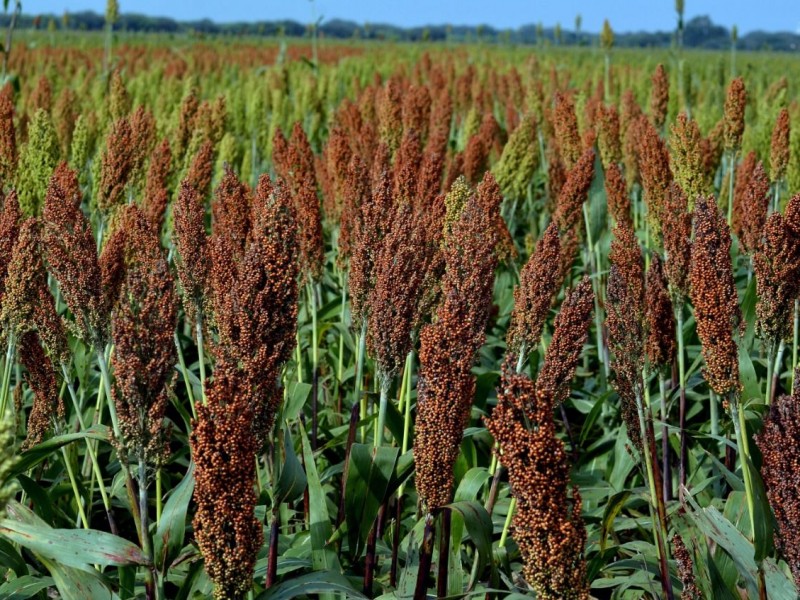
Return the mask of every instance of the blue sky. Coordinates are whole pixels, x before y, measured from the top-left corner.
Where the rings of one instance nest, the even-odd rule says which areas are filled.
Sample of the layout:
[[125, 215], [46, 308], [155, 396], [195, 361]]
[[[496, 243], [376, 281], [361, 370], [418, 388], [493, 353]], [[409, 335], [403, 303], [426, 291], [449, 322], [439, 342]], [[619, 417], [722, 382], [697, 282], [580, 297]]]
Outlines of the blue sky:
[[[483, 23], [500, 28], [515, 27], [521, 24], [541, 22], [549, 26], [559, 22], [566, 28], [572, 28], [576, 14], [582, 14], [584, 31], [599, 31], [604, 18], [608, 18], [616, 31], [671, 29], [675, 23], [674, 0], [315, 0], [314, 7], [317, 15], [328, 19], [337, 17], [362, 22], [386, 22], [404, 26], [446, 23], [473, 25]], [[262, 20], [289, 18], [304, 22], [311, 21], [312, 3], [308, 0], [130, 0], [120, 0], [122, 12], [137, 12], [180, 19], [210, 18], [217, 21]], [[773, 31], [800, 31], [800, 0], [685, 0], [687, 17], [703, 14], [709, 14], [714, 22], [729, 26], [736, 24], [743, 33], [758, 29]], [[105, 11], [105, 0], [23, 0], [24, 11], [31, 14], [83, 10]]]

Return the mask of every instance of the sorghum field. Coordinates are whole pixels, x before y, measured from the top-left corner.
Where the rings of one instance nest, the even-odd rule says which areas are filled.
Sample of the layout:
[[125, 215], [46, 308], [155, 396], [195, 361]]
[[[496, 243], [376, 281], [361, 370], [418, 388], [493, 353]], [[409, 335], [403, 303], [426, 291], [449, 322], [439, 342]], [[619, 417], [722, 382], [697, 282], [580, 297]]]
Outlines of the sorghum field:
[[0, 99], [0, 345], [0, 444], [0, 598], [13, 600], [383, 598], [700, 599], [795, 599], [800, 578], [800, 385], [796, 385], [800, 329], [800, 63], [789, 54], [614, 50], [610, 28], [595, 48], [327, 41], [314, 46], [232, 38], [185, 41], [145, 36], [109, 46], [90, 36], [19, 38], [10, 51]]

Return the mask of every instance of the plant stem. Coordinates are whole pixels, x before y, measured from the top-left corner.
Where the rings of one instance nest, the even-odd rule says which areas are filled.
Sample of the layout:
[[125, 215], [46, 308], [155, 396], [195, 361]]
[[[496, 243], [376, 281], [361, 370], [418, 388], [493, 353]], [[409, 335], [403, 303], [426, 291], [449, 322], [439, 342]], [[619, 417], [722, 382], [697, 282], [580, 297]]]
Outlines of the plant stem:
[[417, 580], [413, 597], [413, 600], [427, 600], [427, 582], [431, 569], [434, 540], [434, 518], [432, 514], [428, 513], [425, 519], [425, 525], [420, 552]]
[[156, 527], [160, 524], [163, 507], [162, 492], [162, 470], [159, 466], [156, 471]]
[[448, 575], [450, 547], [451, 523], [451, 513], [450, 509], [444, 509], [441, 514], [440, 521], [439, 556], [438, 563], [437, 586], [437, 597], [444, 598], [448, 596]]
[[9, 394], [10, 379], [13, 366], [15, 350], [15, 345], [13, 333], [9, 333], [7, 349], [3, 371], [2, 380], [2, 389], [0, 389], [0, 417], [5, 416]]
[[295, 354], [297, 379], [298, 383], [303, 383], [302, 362], [302, 356], [301, 341], [299, 331], [296, 335]]
[[310, 311], [312, 320], [312, 419], [311, 444], [313, 449], [317, 449], [318, 429], [318, 414], [319, 376], [318, 372], [319, 356], [318, 324], [317, 307], [317, 298], [313, 283], [307, 284], [308, 304], [308, 310]]
[[601, 309], [598, 298], [601, 297], [600, 290], [600, 284], [598, 276], [599, 270], [599, 262], [595, 251], [595, 247], [593, 243], [589, 216], [586, 201], [582, 206], [587, 241], [588, 265], [593, 289], [595, 324], [596, 344], [599, 362], [603, 365], [604, 374], [607, 380], [610, 374], [608, 361], [605, 360], [605, 356], [602, 329], [602, 318]]
[[736, 394], [732, 393], [729, 397], [729, 405], [736, 439], [737, 449], [740, 457], [748, 508], [751, 531], [751, 538], [755, 533], [755, 499], [752, 479], [752, 475], [750, 471], [750, 456], [744, 411], [739, 404], [739, 400]]
[[767, 372], [766, 383], [765, 400], [768, 405], [772, 396], [771, 389], [775, 355], [775, 342], [769, 342], [767, 360]]
[[686, 485], [687, 479], [688, 447], [688, 443], [686, 431], [686, 414], [687, 410], [686, 387], [685, 358], [683, 331], [684, 314], [682, 303], [676, 309], [676, 334], [678, 347], [677, 354], [679, 381], [679, 419], [680, 441], [679, 478], [679, 496], [683, 498], [683, 491]]
[[[709, 394], [709, 400], [711, 423], [710, 422], [712, 438], [718, 438], [720, 433], [719, 422], [719, 414], [718, 403], [716, 395], [712, 390]], [[716, 477], [713, 484], [715, 495], [715, 497], [721, 497], [722, 489], [719, 477]], [[719, 450], [720, 446], [719, 441], [715, 441]]]
[[269, 545], [265, 587], [270, 588], [277, 580], [277, 571], [278, 543], [280, 524], [280, 512], [277, 507], [273, 509], [273, 516], [270, 528]]
[[[345, 518], [346, 486], [349, 474], [350, 456], [352, 446], [355, 442], [357, 427], [359, 419], [359, 406], [357, 403], [352, 406], [351, 410], [348, 435], [345, 450], [345, 455], [338, 511], [336, 522], [337, 529], [342, 524]], [[399, 495], [402, 495], [402, 483], [400, 490]]]
[[728, 207], [727, 222], [730, 227], [732, 222], [733, 207], [735, 175], [736, 167], [736, 150], [729, 151], [728, 166], [729, 183], [728, 190]]
[[374, 443], [374, 447], [377, 448], [383, 445], [385, 437], [384, 435], [385, 429], [386, 415], [388, 408], [388, 397], [391, 385], [391, 379], [383, 375], [379, 375], [380, 385], [380, 396], [378, 417], [376, 427]]
[[[365, 420], [367, 410], [366, 399], [362, 398], [362, 382], [365, 359], [366, 347], [366, 335], [367, 323], [365, 319], [361, 325], [358, 344], [358, 350], [356, 358], [356, 379], [354, 384], [355, 394], [354, 402], [360, 406], [360, 420]], [[361, 432], [361, 438], [362, 444], [365, 440], [366, 434], [366, 427], [362, 425]]]
[[83, 499], [80, 494], [78, 488], [71, 462], [66, 451], [66, 447], [62, 446], [61, 451], [65, 467], [67, 471], [70, 482], [77, 506], [79, 517], [84, 528], [85, 529], [89, 529], [89, 523], [83, 505]]
[[[146, 463], [144, 457], [140, 457], [138, 467], [140, 528], [141, 528], [140, 538], [142, 546], [142, 553], [149, 563], [152, 559], [152, 554], [148, 521], [148, 502], [146, 472]], [[152, 565], [145, 568], [145, 578], [146, 598], [156, 598], [155, 583]]]
[[769, 396], [767, 398], [768, 405], [774, 401], [778, 384], [780, 377], [782, 363], [786, 346], [785, 341], [781, 339], [778, 349], [773, 368], [772, 378]]
[[506, 518], [499, 542], [498, 547], [502, 549], [505, 545], [507, 539], [516, 505], [516, 499], [513, 495], [510, 500], [507, 514]]
[[197, 418], [194, 395], [183, 353], [177, 331], [173, 334], [179, 360], [179, 364], [185, 387], [190, 404], [190, 406], [193, 418]]
[[662, 475], [663, 501], [668, 502], [672, 497], [672, 487], [671, 466], [669, 452], [669, 436], [668, 421], [667, 398], [665, 380], [663, 376], [659, 375], [659, 382], [660, 402], [662, 425]]
[[[666, 544], [667, 528], [665, 507], [658, 489], [658, 484], [656, 471], [657, 467], [655, 452], [655, 442], [652, 424], [645, 415], [645, 405], [643, 401], [641, 392], [637, 390], [636, 397], [637, 410], [639, 419], [643, 458], [644, 457], [650, 497], [651, 506], [655, 510], [656, 516], [653, 525], [655, 540], [658, 551], [661, 573], [661, 582], [665, 598], [672, 599], [672, 590], [667, 563], [668, 555]], [[642, 382], [645, 398], [649, 396], [646, 370], [642, 377]]]
[[[110, 378], [107, 362], [104, 351], [100, 348], [96, 348], [95, 350], [101, 373], [101, 380], [108, 400], [109, 412], [111, 416], [113, 432], [118, 442], [122, 444], [124, 440], [122, 436], [111, 389]], [[127, 492], [131, 508], [131, 512], [138, 532], [142, 532], [141, 518], [134, 488], [133, 481], [127, 460], [127, 458], [118, 451], [118, 456], [121, 469], [125, 478]], [[144, 539], [139, 541], [144, 545]]]
[[[94, 475], [99, 485], [99, 489], [110, 526], [112, 531], [116, 529], [113, 518], [111, 514], [111, 507], [95, 451], [91, 443], [91, 440], [87, 439], [86, 444], [87, 450]], [[62, 363], [61, 368], [64, 381], [71, 399], [81, 431], [86, 431], [86, 427], [77, 395], [71, 382], [66, 364]]]

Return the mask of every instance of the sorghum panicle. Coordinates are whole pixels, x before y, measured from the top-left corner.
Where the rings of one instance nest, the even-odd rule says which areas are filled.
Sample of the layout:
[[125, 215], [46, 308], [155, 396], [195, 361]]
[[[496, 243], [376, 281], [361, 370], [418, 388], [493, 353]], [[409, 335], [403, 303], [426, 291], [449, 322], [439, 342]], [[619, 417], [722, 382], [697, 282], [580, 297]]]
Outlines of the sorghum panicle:
[[601, 107], [601, 117], [598, 132], [598, 145], [603, 165], [607, 171], [612, 165], [617, 165], [622, 162], [622, 149], [620, 133], [620, 125], [619, 114], [615, 106], [608, 106], [606, 107]]
[[686, 195], [692, 207], [697, 197], [709, 192], [712, 182], [708, 180], [704, 166], [701, 142], [702, 138], [697, 122], [688, 118], [685, 113], [681, 112], [670, 129], [669, 145], [671, 150], [670, 159], [675, 179]]
[[677, 183], [673, 182], [670, 186], [665, 205], [663, 231], [663, 242], [665, 253], [664, 271], [669, 283], [673, 305], [682, 306], [689, 292], [688, 276], [690, 267], [692, 242], [692, 213], [689, 212], [687, 198]]
[[520, 284], [514, 291], [514, 305], [506, 340], [509, 351], [517, 355], [523, 345], [528, 353], [538, 348], [545, 321], [557, 291], [556, 284], [558, 271], [552, 267], [560, 262], [560, 245], [557, 226], [551, 222], [538, 243], [534, 253], [529, 259], [520, 274]]
[[[744, 231], [746, 218], [745, 210], [745, 197], [749, 195], [749, 190], [754, 171], [758, 161], [755, 151], [750, 151], [744, 157], [737, 167], [735, 181], [731, 223], [733, 231], [742, 244], [746, 243]], [[764, 184], [759, 183], [759, 188]]]
[[212, 226], [214, 235], [225, 237], [228, 243], [235, 252], [237, 257], [241, 257], [245, 250], [247, 240], [251, 225], [251, 212], [252, 202], [251, 193], [247, 185], [241, 182], [229, 165], [225, 165], [223, 176], [215, 191], [212, 203]]
[[557, 437], [552, 412], [554, 401], [525, 375], [515, 374], [508, 360], [503, 368], [497, 405], [485, 423], [500, 447], [499, 460], [507, 469], [512, 493], [517, 502], [511, 533], [522, 553], [524, 578], [542, 600], [587, 600], [589, 595], [584, 554], [586, 531], [581, 515], [582, 501], [577, 487], [573, 487], [570, 494], [570, 466], [563, 442]]
[[51, 179], [44, 205], [42, 241], [49, 270], [59, 284], [59, 288], [70, 311], [75, 317], [74, 327], [76, 334], [94, 348], [102, 348], [107, 340], [109, 327], [110, 312], [103, 295], [103, 281], [94, 237], [91, 225], [81, 209], [81, 193], [76, 174], [63, 161], [57, 168]]
[[644, 118], [640, 118], [638, 122], [638, 133], [639, 137], [638, 150], [638, 161], [645, 203], [647, 208], [647, 220], [653, 236], [656, 240], [660, 240], [664, 215], [664, 206], [672, 178], [672, 174], [670, 170], [669, 155], [666, 145], [651, 122]]
[[770, 152], [770, 175], [773, 182], [782, 181], [785, 177], [790, 155], [790, 118], [788, 108], [782, 108], [776, 121], [772, 134]]
[[[320, 275], [324, 261], [324, 254], [320, 204], [317, 195], [317, 184], [315, 175], [313, 154], [310, 144], [301, 124], [297, 122], [293, 127], [291, 137], [285, 150], [275, 154], [276, 170], [280, 178], [284, 180], [293, 200], [300, 228], [300, 251], [302, 271], [316, 280]], [[276, 135], [276, 142], [280, 138]]]
[[120, 223], [125, 230], [125, 271], [118, 301], [112, 315], [112, 335], [115, 347], [112, 359], [115, 376], [114, 397], [122, 435], [129, 455], [154, 464], [161, 464], [168, 452], [168, 441], [163, 421], [168, 402], [167, 389], [172, 378], [177, 357], [173, 338], [177, 321], [178, 300], [175, 294], [172, 276], [157, 233], [148, 219], [134, 204], [126, 208]]
[[37, 332], [47, 354], [55, 363], [59, 364], [68, 360], [69, 353], [66, 336], [61, 319], [57, 315], [54, 299], [47, 284], [47, 275], [42, 256], [40, 224], [36, 218], [29, 218], [21, 224], [18, 237], [14, 246], [8, 268], [2, 307], [2, 319], [5, 335], [13, 334], [17, 341], [26, 333], [32, 331]]
[[664, 271], [664, 267], [660, 257], [656, 254], [652, 258], [646, 277], [645, 298], [645, 316], [646, 332], [645, 353], [650, 366], [655, 369], [671, 365], [675, 355], [676, 349], [674, 312]]
[[735, 231], [739, 237], [741, 245], [746, 253], [751, 254], [758, 248], [764, 233], [764, 228], [769, 207], [770, 195], [770, 183], [762, 163], [759, 161], [755, 166], [741, 197], [741, 205], [734, 208], [740, 208]]
[[732, 152], [736, 152], [741, 146], [742, 137], [745, 126], [745, 111], [747, 99], [747, 94], [742, 77], [735, 77], [729, 85], [724, 106], [724, 146], [727, 151]]
[[783, 215], [776, 213], [771, 214], [765, 226], [763, 239], [753, 257], [753, 266], [756, 277], [757, 305], [756, 303], [757, 329], [767, 342], [773, 343], [791, 339], [794, 302], [800, 295], [800, 195], [796, 195], [789, 201]]
[[698, 335], [702, 346], [702, 353], [706, 363], [705, 377], [713, 391], [722, 396], [739, 389], [738, 347], [733, 335], [740, 327], [741, 317], [733, 275], [730, 253], [731, 241], [730, 231], [713, 197], [699, 199], [695, 209], [694, 240], [692, 247], [690, 272], [691, 298], [694, 309]]
[[672, 539], [675, 560], [677, 564], [678, 571], [678, 575], [683, 587], [681, 594], [681, 600], [702, 600], [702, 594], [696, 582], [693, 562], [690, 554], [679, 534], [675, 534]]
[[197, 406], [198, 418], [194, 423], [190, 438], [193, 459], [196, 466], [194, 497], [196, 510], [193, 522], [196, 542], [204, 558], [206, 572], [214, 583], [214, 599], [219, 600], [243, 600], [251, 588], [256, 558], [263, 541], [262, 525], [255, 515], [257, 499], [255, 490], [256, 466], [254, 455], [258, 448], [252, 427], [253, 409], [246, 380], [232, 371], [219, 366], [207, 387], [207, 402]]
[[262, 175], [253, 197], [253, 222], [244, 252], [240, 259], [236, 258], [227, 238], [215, 235], [211, 247], [212, 267], [210, 278], [215, 319], [219, 340], [213, 349], [220, 363], [238, 367], [247, 381], [253, 418], [252, 425], [258, 444], [266, 444], [281, 396], [277, 393], [281, 370], [294, 349], [297, 312], [298, 284], [298, 232], [292, 199], [287, 190], [279, 185], [273, 188], [267, 175]]
[[55, 421], [64, 420], [64, 405], [59, 393], [58, 384], [54, 367], [52, 362], [42, 347], [38, 335], [32, 330], [23, 335], [19, 343], [19, 356], [20, 362], [26, 369], [25, 379], [34, 396], [33, 406], [28, 419], [27, 436], [22, 449], [29, 448], [38, 444], [43, 441], [48, 431], [52, 429]]
[[0, 180], [4, 185], [14, 180], [18, 159], [18, 152], [16, 140], [16, 129], [14, 123], [15, 114], [12, 83], [5, 84], [0, 92]]
[[621, 402], [621, 412], [630, 440], [636, 449], [641, 450], [642, 446], [637, 406], [642, 394], [641, 374], [644, 363], [644, 270], [642, 254], [634, 232], [630, 227], [617, 225], [609, 256], [611, 266], [607, 284], [606, 319], [613, 383]]
[[656, 68], [651, 78], [650, 113], [651, 121], [656, 130], [661, 131], [666, 120], [669, 102], [669, 79], [663, 65], [659, 64]]
[[588, 335], [588, 330], [594, 305], [594, 296], [590, 280], [586, 275], [567, 295], [555, 320], [553, 337], [548, 348], [546, 359], [536, 382], [537, 394], [544, 394], [555, 407], [565, 401], [569, 392], [569, 384], [574, 375], [578, 360]]
[[418, 221], [411, 205], [402, 201], [396, 208], [391, 220], [391, 226], [376, 255], [374, 269], [374, 283], [369, 296], [369, 318], [367, 342], [368, 351], [375, 359], [384, 384], [388, 383], [399, 371], [407, 354], [412, 346], [412, 330], [425, 275], [424, 265], [419, 262], [425, 257], [424, 246], [426, 242], [424, 224]]
[[157, 231], [161, 231], [163, 226], [169, 198], [169, 187], [172, 165], [172, 155], [168, 139], [164, 138], [152, 151], [148, 168], [141, 208], [153, 224]]
[[22, 217], [17, 198], [17, 193], [12, 189], [4, 198], [2, 204], [2, 212], [0, 212], [0, 306], [2, 303], [2, 299], [5, 293], [5, 285], [8, 268], [19, 232]]
[[623, 223], [632, 227], [631, 204], [630, 198], [628, 194], [626, 182], [621, 170], [616, 163], [611, 163], [606, 167], [605, 178], [605, 187], [609, 214], [612, 216], [614, 223]]
[[475, 379], [471, 372], [476, 353], [484, 341], [485, 329], [489, 315], [495, 268], [497, 263], [495, 251], [496, 235], [493, 225], [494, 218], [473, 195], [464, 204], [459, 218], [453, 225], [450, 234], [445, 236], [443, 249], [446, 267], [442, 283], [442, 300], [436, 312], [435, 321], [421, 329], [420, 364], [414, 455], [417, 468], [417, 490], [428, 512], [433, 512], [449, 502], [453, 492], [453, 468], [459, 452], [463, 430], [468, 421], [475, 388]]
[[404, 131], [401, 144], [394, 158], [393, 171], [394, 171], [393, 180], [395, 202], [404, 202], [411, 203], [415, 200], [417, 187], [417, 180], [422, 159], [422, 148], [418, 131], [412, 129]]
[[206, 309], [209, 267], [208, 244], [205, 222], [205, 209], [200, 193], [185, 180], [181, 184], [177, 200], [173, 208], [174, 228], [174, 239], [176, 251], [176, 267], [182, 293], [183, 306], [191, 322], [203, 317]]
[[97, 205], [104, 214], [111, 215], [125, 202], [124, 191], [129, 182], [134, 165], [134, 151], [131, 125], [127, 117], [122, 117], [114, 122], [106, 138], [106, 147], [103, 153], [95, 200]]
[[580, 160], [582, 153], [582, 145], [579, 132], [574, 102], [571, 95], [557, 91], [554, 101], [554, 111], [553, 115], [556, 139], [562, 157], [568, 170], [572, 169]]
[[204, 204], [209, 193], [211, 185], [214, 165], [215, 149], [214, 143], [210, 140], [205, 140], [200, 146], [196, 153], [191, 160], [184, 181], [190, 185], [199, 195], [200, 201]]

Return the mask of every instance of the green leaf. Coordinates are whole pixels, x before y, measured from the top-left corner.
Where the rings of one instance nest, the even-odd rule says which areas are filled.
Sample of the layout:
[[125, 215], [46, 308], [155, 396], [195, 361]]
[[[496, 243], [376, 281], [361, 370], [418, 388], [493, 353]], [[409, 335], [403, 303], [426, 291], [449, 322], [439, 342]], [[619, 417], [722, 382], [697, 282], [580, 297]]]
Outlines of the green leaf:
[[36, 514], [46, 521], [50, 525], [55, 525], [55, 512], [50, 498], [45, 490], [37, 483], [25, 475], [18, 475], [17, 478], [20, 486], [31, 499], [31, 504]]
[[775, 562], [770, 558], [766, 558], [762, 565], [764, 572], [768, 598], [798, 598], [798, 591], [794, 583]]
[[758, 380], [752, 360], [747, 350], [743, 348], [739, 350], [739, 361], [740, 379], [743, 385], [742, 395], [741, 399], [742, 405], [748, 400], [756, 398], [761, 398], [762, 394]]
[[332, 571], [340, 568], [338, 557], [328, 542], [332, 534], [332, 528], [327, 506], [327, 499], [322, 487], [309, 441], [304, 426], [299, 422], [302, 442], [304, 463], [308, 484], [310, 533], [312, 552], [312, 563], [315, 571]]
[[731, 591], [727, 586], [717, 566], [713, 556], [709, 550], [707, 553], [706, 563], [708, 567], [711, 586], [712, 586], [713, 599], [724, 600], [737, 600], [736, 596]]
[[355, 590], [346, 578], [337, 572], [327, 571], [320, 571], [307, 574], [297, 578], [285, 581], [266, 590], [257, 596], [255, 600], [289, 600], [301, 596], [305, 597], [312, 594], [342, 594], [342, 597], [350, 599], [366, 599], [367, 597]]
[[752, 481], [755, 531], [753, 533], [755, 551], [754, 556], [755, 561], [760, 564], [773, 550], [773, 533], [774, 527], [772, 510], [768, 501], [764, 484], [759, 472], [755, 467], [750, 457], [745, 457]]
[[476, 501], [463, 501], [461, 502], [455, 502], [445, 507], [450, 510], [458, 512], [462, 517], [467, 530], [479, 554], [479, 562], [478, 571], [480, 572], [486, 564], [490, 563], [492, 556], [492, 542], [493, 524], [490, 516], [484, 507]]
[[454, 502], [477, 500], [479, 494], [490, 477], [489, 471], [482, 467], [473, 467], [463, 477], [454, 496]]
[[633, 469], [635, 465], [634, 461], [627, 449], [628, 439], [627, 435], [624, 431], [620, 431], [620, 434], [616, 438], [614, 454], [614, 463], [612, 471], [608, 481], [614, 490], [623, 490], [625, 487], [625, 482], [629, 474]]
[[161, 518], [153, 542], [155, 563], [161, 572], [165, 573], [169, 562], [175, 558], [182, 549], [185, 532], [186, 517], [189, 503], [193, 493], [195, 482], [194, 474], [195, 470], [194, 462], [190, 462], [188, 469], [180, 483], [175, 487], [164, 506]]
[[600, 551], [605, 550], [606, 541], [609, 534], [613, 529], [613, 524], [616, 517], [624, 506], [631, 494], [631, 490], [623, 490], [612, 495], [606, 504], [604, 511], [600, 536]]
[[693, 510], [689, 515], [704, 535], [718, 544], [729, 555], [736, 565], [739, 572], [745, 579], [751, 596], [758, 597], [758, 569], [755, 559], [754, 547], [734, 525], [712, 506], [701, 509], [692, 496], [687, 494], [687, 499]]
[[50, 456], [52, 452], [71, 442], [88, 438], [103, 441], [110, 441], [109, 429], [103, 425], [95, 425], [82, 432], [62, 435], [53, 437], [33, 447], [22, 453], [10, 473], [10, 477], [25, 473], [37, 465]]
[[386, 497], [399, 455], [399, 449], [395, 447], [375, 447], [370, 444], [352, 444], [350, 455], [345, 500], [347, 527], [350, 550], [354, 558], [359, 557], [369, 534], [376, 521], [380, 508]]
[[51, 559], [63, 565], [80, 569], [93, 569], [89, 565], [95, 564], [107, 566], [136, 564], [144, 566], [147, 562], [139, 547], [120, 537], [102, 531], [92, 530], [53, 529], [46, 525], [30, 524], [8, 518], [0, 521], [0, 534], [43, 557]]
[[275, 503], [291, 502], [299, 498], [303, 493], [307, 486], [307, 480], [305, 472], [295, 452], [289, 429], [284, 428], [284, 460], [276, 488], [275, 493]]
[[297, 419], [301, 413], [309, 397], [312, 390], [312, 385], [307, 383], [302, 383], [294, 381], [287, 386], [287, 399], [283, 411], [282, 419], [288, 421], [293, 421]]
[[19, 553], [11, 543], [4, 539], [0, 538], [0, 566], [11, 569], [18, 578], [28, 574], [28, 568], [25, 562]]
[[109, 587], [94, 569], [82, 570], [69, 567], [61, 564], [57, 561], [52, 561], [40, 556], [41, 563], [48, 569], [63, 600], [118, 600], [118, 596], [112, 593]]
[[605, 393], [598, 396], [591, 410], [585, 419], [581, 429], [580, 440], [581, 445], [585, 443], [594, 425], [601, 414], [603, 406], [610, 394]]
[[752, 348], [755, 335], [756, 311], [756, 306], [758, 298], [757, 293], [756, 278], [752, 277], [749, 282], [746, 290], [742, 299], [741, 308], [742, 316], [745, 323], [746, 327], [741, 346], [743, 349]]
[[55, 585], [54, 580], [49, 577], [36, 577], [27, 575], [7, 582], [0, 586], [0, 597], [4, 600], [24, 600], [33, 597], [41, 591]]

